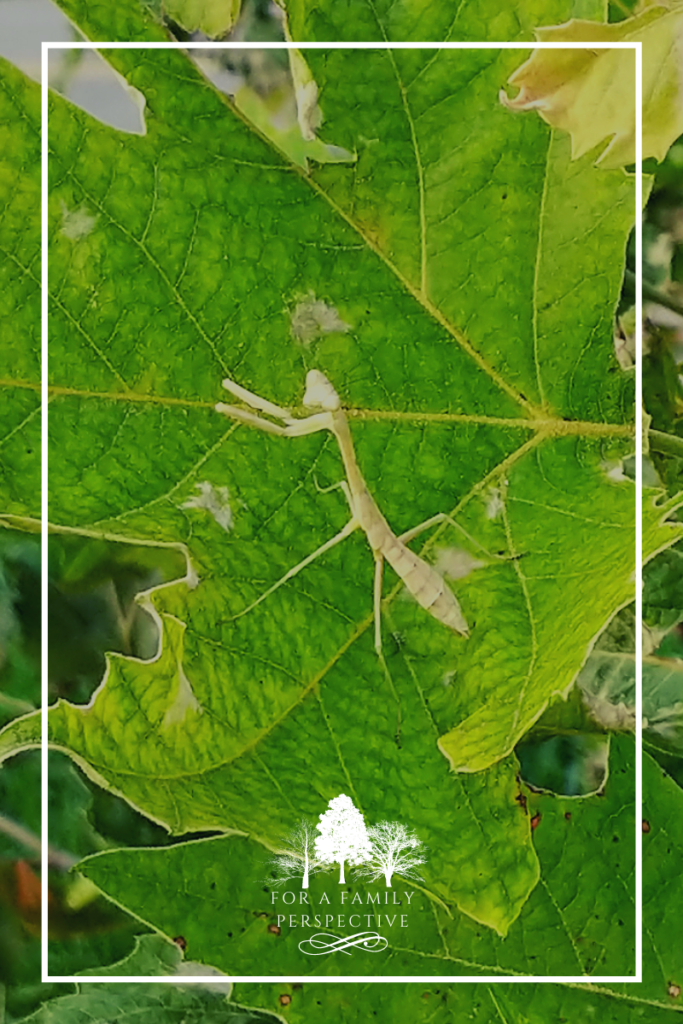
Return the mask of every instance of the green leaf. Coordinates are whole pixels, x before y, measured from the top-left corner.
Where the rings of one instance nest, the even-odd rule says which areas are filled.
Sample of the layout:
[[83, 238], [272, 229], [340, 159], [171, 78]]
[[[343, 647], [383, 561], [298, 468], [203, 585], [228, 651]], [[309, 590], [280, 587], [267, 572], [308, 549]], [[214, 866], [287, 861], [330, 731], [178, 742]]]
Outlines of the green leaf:
[[[508, 108], [519, 111], [535, 109], [549, 124], [571, 133], [573, 157], [578, 158], [602, 144], [603, 151], [596, 162], [607, 169], [635, 163], [635, 54], [633, 50], [587, 50], [537, 50], [507, 81], [521, 90], [513, 100], [504, 99]], [[682, 132], [679, 42], [681, 34], [681, 4], [672, 6], [650, 6], [636, 16], [611, 25], [573, 19], [562, 26], [536, 29], [536, 35], [540, 42], [619, 42], [640, 41], [643, 45], [643, 158], [654, 157], [663, 160], [669, 148]]]
[[[632, 789], [633, 747], [631, 739], [616, 739], [610, 778], [604, 795], [579, 801], [540, 795], [529, 796], [529, 813], [539, 820], [535, 832], [543, 878], [504, 941], [462, 914], [451, 915], [418, 884], [394, 880], [388, 908], [381, 896], [386, 887], [349, 881], [343, 904], [336, 873], [315, 875], [303, 897], [292, 886], [296, 907], [282, 891], [267, 884], [267, 850], [248, 837], [215, 838], [179, 844], [165, 850], [110, 850], [85, 859], [77, 867], [109, 896], [165, 935], [183, 934], [190, 956], [235, 974], [238, 963], [245, 974], [339, 973], [338, 955], [312, 959], [298, 949], [298, 941], [309, 936], [317, 912], [324, 930], [338, 935], [359, 922], [348, 919], [349, 912], [381, 916], [378, 922], [362, 916], [360, 927], [377, 928], [391, 943], [384, 954], [356, 953], [349, 965], [349, 973], [412, 974], [607, 974], [633, 970], [634, 936], [632, 917], [634, 854], [634, 830]], [[463, 874], [474, 876], [478, 867], [475, 858], [459, 866]], [[309, 929], [299, 915], [310, 912]], [[405, 932], [400, 923], [399, 914], [406, 914]], [[523, 819], [526, 813], [517, 804], [516, 814]], [[379, 892], [382, 905], [370, 904]]]
[[163, 4], [166, 14], [189, 33], [199, 30], [212, 38], [222, 37], [230, 31], [236, 22], [240, 12], [241, 0], [163, 0]]
[[[592, 509], [601, 507], [602, 494], [586, 487], [583, 507], [579, 504], [575, 491], [567, 504], [549, 497], [546, 502], [537, 496], [543, 493], [544, 473], [539, 466], [526, 481], [534, 499], [522, 498], [519, 503], [525, 507], [516, 525], [519, 536], [540, 536], [550, 524], [550, 512], [557, 512], [557, 533], [552, 532], [552, 553], [557, 559], [548, 565], [553, 583], [547, 592], [545, 586], [547, 578], [539, 572], [539, 582], [527, 581], [524, 590], [531, 607], [542, 607], [546, 614], [551, 610], [554, 594], [557, 601], [571, 600], [571, 583], [558, 592], [557, 585], [564, 577], [563, 566], [579, 567], [584, 557], [583, 545], [570, 530], [566, 536], [567, 548], [563, 549], [559, 523], [560, 515], [577, 516], [589, 524]], [[553, 694], [568, 692], [579, 667], [573, 661], [576, 639], [586, 627], [586, 606], [582, 604], [572, 608], [554, 609], [547, 624], [547, 656], [541, 656], [543, 628], [532, 631], [539, 660], [532, 662], [516, 706], [511, 692], [509, 700], [522, 717], [525, 701], [539, 708], [538, 691]], [[505, 730], [509, 724], [495, 705], [490, 704], [469, 715], [463, 722], [439, 740], [439, 745], [457, 769], [470, 770], [485, 767], [486, 744], [497, 742], [505, 748], [513, 735], [516, 742], [540, 715], [521, 718], [524, 727], [506, 735]], [[653, 492], [645, 490], [643, 513], [643, 541], [646, 558], [657, 551], [660, 545], [670, 543], [666, 536], [672, 528], [663, 526], [661, 509]], [[607, 579], [603, 575], [600, 592], [613, 609], [630, 601], [630, 583], [622, 577], [621, 589], [612, 591], [610, 603]], [[612, 548], [607, 538], [603, 550], [606, 574], [610, 576], [612, 567], [626, 554], [617, 541]], [[554, 631], [563, 616], [567, 618], [569, 634], [559, 635]], [[557, 686], [558, 670], [569, 683], [563, 690]], [[481, 654], [473, 650], [476, 666], [481, 672]], [[627, 512], [624, 508], [623, 534], [628, 530]], [[473, 670], [470, 677], [474, 691], [477, 677]], [[615, 522], [601, 524], [608, 533]], [[592, 549], [589, 557], [594, 561], [598, 551]], [[554, 672], [555, 689], [549, 677]], [[583, 485], [589, 484], [584, 474]], [[565, 659], [571, 660], [571, 668]]]
[[[674, 1024], [680, 1017], [680, 996], [675, 989], [683, 975], [683, 951], [676, 937], [678, 933], [676, 918], [681, 899], [681, 880], [677, 866], [683, 853], [683, 793], [646, 753], [643, 759], [645, 814], [650, 830], [643, 835], [644, 974], [642, 983], [601, 983], [597, 985], [459, 983], [455, 984], [335, 984], [294, 986], [283, 984], [237, 984], [236, 993], [243, 1002], [278, 1011], [283, 992], [290, 996], [287, 1014], [293, 1024], [331, 1024], [366, 1021], [372, 1013], [380, 1019], [408, 1019], [419, 1024], [436, 1021], [445, 1024], [455, 1020], [472, 1020], [480, 1024], [500, 1024], [501, 1018], [512, 1024], [546, 1024], [554, 1020], [579, 1021], [597, 1019], [613, 1024]], [[557, 814], [551, 823], [544, 815], [537, 831], [540, 837], [547, 824], [552, 826], [545, 835], [551, 843], [576, 828], [575, 813], [581, 813], [586, 801], [564, 801], [572, 816], [569, 821]], [[606, 829], [607, 844], [611, 841], [611, 830]]]
[[675, 547], [662, 553], [649, 565], [644, 577], [643, 606], [643, 617], [649, 628], [659, 631], [667, 631], [683, 619], [683, 580], [681, 572], [683, 552]]
[[144, 977], [171, 975], [177, 974], [183, 960], [183, 953], [178, 945], [158, 935], [147, 934], [136, 937], [134, 949], [124, 958], [116, 963], [104, 967], [98, 966], [79, 972], [79, 976], [104, 975], [118, 977], [129, 975]]
[[459, 4], [445, 3], [437, 5], [425, 3], [398, 6], [387, 0], [357, 4], [350, 0], [335, 3], [330, 0], [287, 0], [285, 5], [292, 39], [299, 41], [396, 41], [490, 41], [494, 44], [502, 40], [532, 40], [535, 27], [543, 22], [552, 23], [571, 18], [601, 18], [605, 7], [594, 0], [513, 0], [503, 7], [494, 0], [466, 1]]
[[5, 60], [0, 59], [0, 206], [3, 211], [0, 226], [0, 329], [4, 340], [0, 353], [0, 491], [3, 509], [19, 515], [36, 512], [40, 488], [40, 400], [38, 392], [40, 373], [40, 89]]
[[40, 746], [41, 740], [41, 721], [39, 713], [32, 712], [26, 715], [13, 719], [0, 733], [0, 763], [9, 758], [25, 750], [30, 750]]
[[478, 983], [442, 984], [395, 984], [357, 983], [353, 986], [330, 982], [323, 985], [304, 985], [300, 990], [288, 985], [239, 985], [238, 990], [247, 1002], [270, 1007], [276, 1012], [280, 1009], [280, 999], [284, 993], [292, 998], [287, 1007], [287, 1020], [295, 1024], [363, 1024], [371, 1013], [381, 1020], [406, 1019], [417, 1024], [448, 1024], [460, 1020], [480, 1024], [547, 1024], [551, 1021], [580, 1021], [598, 1019], [606, 1024], [675, 1024], [679, 1019], [675, 1006], [642, 1005], [634, 993], [639, 987], [632, 984], [623, 999], [616, 998], [609, 991], [552, 984]]
[[[624, 613], [617, 617], [598, 641], [577, 679], [577, 685], [592, 717], [602, 728], [612, 730], [633, 730], [635, 722], [636, 679], [634, 622], [630, 614]], [[643, 737], [650, 750], [678, 756], [683, 755], [683, 661], [667, 648], [678, 638], [675, 627], [652, 653], [646, 653], [642, 660], [642, 693]], [[675, 570], [680, 557], [674, 549], [662, 553], [647, 566], [645, 574], [644, 599], [644, 617], [657, 626], [678, 622], [678, 580]]]
[[[189, 554], [187, 578], [142, 598], [161, 630], [159, 656], [147, 663], [112, 655], [105, 680], [87, 709], [60, 702], [50, 713], [50, 737], [96, 779], [175, 832], [238, 829], [266, 844], [295, 814], [318, 815], [331, 797], [347, 791], [372, 822], [396, 814], [407, 820], [431, 849], [427, 885], [436, 898], [505, 935], [539, 878], [528, 820], [516, 803], [514, 745], [557, 693], [567, 692], [600, 628], [632, 596], [634, 493], [617, 468], [632, 445], [629, 377], [619, 372], [612, 350], [612, 320], [633, 213], [633, 181], [619, 172], [595, 174], [589, 158], [572, 164], [567, 143], [535, 120], [511, 118], [496, 101], [514, 58], [509, 52], [367, 53], [360, 62], [342, 50], [310, 57], [330, 142], [362, 155], [353, 167], [329, 164], [307, 177], [253, 130], [179, 52], [127, 50], [105, 55], [147, 99], [147, 135], [126, 137], [55, 97], [51, 97], [51, 516], [57, 530], [136, 543], [171, 545]], [[299, 408], [306, 369], [322, 368], [343, 396], [362, 473], [397, 534], [439, 512], [451, 512], [473, 540], [449, 525], [419, 550], [447, 568], [462, 557], [485, 564], [454, 584], [472, 632], [469, 639], [454, 635], [403, 596], [395, 578], [386, 584], [383, 630], [388, 677], [377, 660], [371, 638], [372, 558], [358, 533], [242, 617], [236, 614], [344, 525], [348, 515], [342, 496], [319, 493], [343, 474], [337, 450], [321, 435], [286, 440], [226, 422], [212, 410], [226, 374], [271, 400]], [[138, 7], [64, 7], [95, 38], [155, 34]], [[293, 314], [311, 295], [349, 326], [305, 343], [293, 329]], [[663, 522], [673, 507], [649, 493], [645, 513], [646, 555], [671, 543], [680, 534]], [[414, 112], [407, 118], [404, 93], [409, 82]], [[577, 968], [567, 945], [565, 971]], [[5, 739], [29, 729], [25, 719]], [[471, 33], [480, 21], [468, 7]]]
[[[79, 972], [79, 976], [109, 976], [114, 977], [137, 976], [142, 978], [156, 976], [187, 976], [215, 974], [217, 978], [223, 975], [209, 967], [184, 960], [183, 953], [177, 943], [155, 934], [136, 936], [134, 949], [124, 959], [104, 967], [99, 966]], [[232, 985], [231, 981], [202, 982], [203, 991], [222, 992], [226, 997], [231, 993]]]
[[141, 1020], [153, 1021], [157, 1024], [176, 1024], [180, 1019], [186, 1024], [274, 1024], [277, 1019], [271, 1013], [255, 1009], [248, 1009], [226, 1001], [225, 997], [217, 993], [203, 991], [201, 987], [184, 984], [143, 984], [92, 983], [83, 986], [81, 993], [52, 1000], [22, 1021], [26, 1024], [91, 1024], [95, 1020], [108, 1021], [114, 1016], [118, 1024], [132, 1024]]

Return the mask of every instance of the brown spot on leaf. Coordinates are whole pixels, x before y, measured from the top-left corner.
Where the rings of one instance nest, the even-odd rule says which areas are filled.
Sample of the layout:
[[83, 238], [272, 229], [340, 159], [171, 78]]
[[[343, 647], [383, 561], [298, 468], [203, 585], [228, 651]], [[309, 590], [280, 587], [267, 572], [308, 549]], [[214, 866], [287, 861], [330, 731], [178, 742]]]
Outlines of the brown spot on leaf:
[[673, 982], [669, 982], [667, 988], [668, 995], [672, 998], [679, 998], [681, 993], [681, 986]]
[[537, 812], [530, 820], [531, 829], [534, 830], [537, 828], [540, 823], [541, 819], [541, 813]]
[[281, 929], [278, 925], [270, 924], [267, 929], [270, 933], [277, 935], [281, 935]]
[[292, 996], [286, 993], [284, 993], [279, 996], [279, 1001], [280, 1005], [285, 1006], [289, 1005], [292, 1001]]
[[184, 953], [187, 949], [187, 940], [181, 935], [180, 935], [173, 938], [173, 941]]
[[571, 813], [572, 812], [565, 812], [564, 816], [565, 820], [570, 820], [572, 816]]
[[649, 821], [648, 821], [644, 819], [642, 822], [642, 829], [643, 833], [648, 833], [651, 831], [651, 827]]
[[527, 809], [527, 799], [525, 795], [520, 791], [515, 797], [515, 801], [517, 802], [525, 813]]

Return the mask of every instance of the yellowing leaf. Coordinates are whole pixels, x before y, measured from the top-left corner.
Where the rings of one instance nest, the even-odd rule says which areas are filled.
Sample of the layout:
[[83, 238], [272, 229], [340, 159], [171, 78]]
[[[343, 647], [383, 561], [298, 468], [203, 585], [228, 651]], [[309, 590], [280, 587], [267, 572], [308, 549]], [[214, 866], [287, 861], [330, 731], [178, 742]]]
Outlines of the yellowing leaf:
[[[502, 91], [500, 100], [510, 109], [517, 111], [536, 109], [547, 123], [568, 132], [572, 140], [572, 158], [579, 158], [604, 140], [612, 139], [596, 162], [604, 168], [614, 168], [635, 162], [635, 52], [629, 49], [591, 49], [588, 44], [586, 49], [560, 50], [535, 50], [530, 57], [507, 81], [520, 89], [512, 100]], [[653, 156], [661, 160], [674, 140], [683, 132], [683, 103], [681, 98], [683, 75], [683, 4], [672, 9], [652, 7], [635, 17], [610, 25], [574, 19], [563, 25], [536, 29], [536, 35], [540, 42], [643, 42], [643, 158]]]
[[240, 0], [165, 0], [164, 9], [167, 15], [188, 32], [201, 31], [211, 38], [221, 37], [231, 30], [240, 13]]

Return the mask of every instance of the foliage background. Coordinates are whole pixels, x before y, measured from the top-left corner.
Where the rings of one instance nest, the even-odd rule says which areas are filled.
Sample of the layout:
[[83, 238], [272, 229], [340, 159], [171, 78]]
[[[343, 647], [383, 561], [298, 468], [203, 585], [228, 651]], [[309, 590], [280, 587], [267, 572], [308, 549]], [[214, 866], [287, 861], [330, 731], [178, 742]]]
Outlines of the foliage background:
[[[178, 576], [179, 562], [174, 552], [164, 556], [95, 542], [85, 546], [55, 537], [50, 571], [53, 590], [51, 634], [58, 640], [50, 654], [53, 693], [77, 702], [85, 701], [101, 678], [104, 650], [147, 655], [153, 642], [148, 621], [132, 598], [139, 590]], [[648, 1019], [667, 1019], [677, 1010], [679, 970], [674, 947], [665, 953], [657, 936], [658, 963], [642, 998], [630, 986], [620, 998], [555, 986], [524, 986], [524, 1004], [514, 986], [481, 987], [455, 985], [417, 991], [415, 986], [307, 986], [305, 991], [289, 986], [240, 986], [235, 994], [241, 1002], [266, 1007], [295, 1020], [328, 1019], [332, 1009], [363, 1016], [407, 1008], [416, 1019], [448, 1019], [456, 1012], [474, 1014], [474, 1019], [547, 1020], [549, 1012], [573, 1016], [598, 1002], [616, 1020], [641, 1019], [647, 1006]], [[52, 971], [69, 973], [116, 961], [129, 953], [141, 926], [96, 897], [91, 889], [65, 875], [63, 853], [77, 858], [89, 852], [123, 844], [131, 847], [172, 842], [164, 831], [82, 777], [62, 756], [54, 753], [54, 834], [50, 837], [55, 850]], [[9, 1019], [19, 1018], [55, 992], [37, 984], [35, 857], [29, 841], [38, 831], [37, 755], [26, 752], [5, 764], [1, 780], [8, 817], [29, 829], [20, 839], [6, 837], [3, 897], [7, 911], [3, 931], [6, 955], [2, 958]], [[678, 325], [661, 311], [676, 312], [679, 266], [677, 222], [681, 200], [676, 146], [658, 169], [647, 216], [650, 294], [661, 301], [650, 308], [651, 344], [646, 370], [646, 401], [658, 433], [680, 434], [677, 363]], [[5, 663], [2, 670], [5, 721], [37, 702], [37, 546], [29, 536], [7, 532], [3, 539]], [[680, 648], [677, 554], [675, 549], [654, 561], [648, 571], [647, 625], [651, 631], [652, 669], [665, 669], [673, 697], [658, 708], [665, 724], [650, 740], [650, 750], [672, 779], [681, 782], [677, 743], [676, 671]], [[553, 739], [550, 755], [543, 736], [527, 739], [528, 778], [553, 779], [548, 788], [586, 785], [575, 778], [593, 762], [576, 758], [576, 748]], [[668, 803], [652, 808], [653, 839], [669, 844], [659, 868], [650, 863], [651, 881], [664, 890], [668, 907], [679, 900], [674, 864], [680, 843], [675, 824], [679, 789], [667, 782]], [[614, 692], [624, 677], [612, 671], [607, 654], [628, 651], [630, 623], [626, 612], [605, 640], [603, 663], [584, 679], [586, 691], [611, 706], [628, 705], [628, 692]], [[674, 495], [680, 486], [674, 445], [664, 453], [662, 437], [653, 437], [652, 469]], [[88, 999], [116, 1000], [121, 1015], [128, 1011], [120, 986], [87, 986], [74, 1002], [53, 1007], [67, 1019]], [[130, 1005], [161, 1015], [168, 1005], [141, 983], [130, 993]], [[165, 946], [151, 947], [151, 938], [137, 955], [156, 958], [160, 974], [177, 970], [180, 962]], [[220, 995], [211, 1010], [221, 1020], [230, 1018]], [[628, 335], [628, 281], [623, 296], [624, 335]], [[131, 973], [148, 973], [146, 960]], [[184, 998], [168, 986], [169, 1000]], [[207, 1016], [206, 1004], [195, 1011]]]

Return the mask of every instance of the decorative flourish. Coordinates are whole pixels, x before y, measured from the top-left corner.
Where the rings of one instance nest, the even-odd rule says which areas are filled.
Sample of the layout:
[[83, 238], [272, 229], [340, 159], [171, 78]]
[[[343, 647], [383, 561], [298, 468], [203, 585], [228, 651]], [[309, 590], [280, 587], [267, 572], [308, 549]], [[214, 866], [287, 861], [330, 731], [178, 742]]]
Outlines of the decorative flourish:
[[340, 951], [350, 955], [349, 947], [359, 946], [367, 951], [376, 952], [384, 951], [388, 944], [388, 940], [384, 937], [375, 932], [366, 931], [343, 937], [338, 937], [328, 933], [316, 933], [308, 939], [302, 940], [299, 944], [299, 950], [310, 955], [321, 955], [328, 953]]

